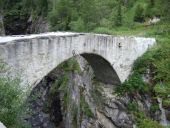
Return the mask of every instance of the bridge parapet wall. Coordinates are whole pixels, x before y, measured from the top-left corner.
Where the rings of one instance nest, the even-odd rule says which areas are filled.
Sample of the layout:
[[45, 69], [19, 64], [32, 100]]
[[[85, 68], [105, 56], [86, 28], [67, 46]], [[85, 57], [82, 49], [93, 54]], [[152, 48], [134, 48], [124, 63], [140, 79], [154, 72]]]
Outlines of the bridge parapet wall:
[[[105, 35], [101, 34], [79, 33], [65, 33], [57, 32], [55, 33], [50, 33], [35, 35], [26, 36], [6, 37], [0, 37], [0, 56], [4, 61], [10, 68], [8, 75], [15, 76], [20, 76], [22, 81], [22, 85], [29, 85], [33, 86], [37, 84], [40, 80], [61, 63], [68, 59], [72, 57], [74, 52], [77, 54], [82, 54], [87, 53], [101, 56], [103, 58], [112, 66], [114, 70], [117, 74], [122, 83], [129, 75], [134, 62], [137, 58], [147, 51], [148, 48], [155, 44], [156, 40], [152, 38], [132, 37], [124, 37]], [[105, 72], [104, 68], [102, 66], [101, 69]]]

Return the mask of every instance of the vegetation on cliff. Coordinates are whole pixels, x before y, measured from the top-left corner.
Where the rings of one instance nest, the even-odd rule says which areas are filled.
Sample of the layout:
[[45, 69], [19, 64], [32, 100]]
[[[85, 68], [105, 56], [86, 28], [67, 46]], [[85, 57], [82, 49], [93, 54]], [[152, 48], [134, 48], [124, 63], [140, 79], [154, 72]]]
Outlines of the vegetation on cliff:
[[[1, 76], [0, 79], [0, 121], [2, 121], [5, 125], [6, 127], [11, 128], [28, 128], [28, 127], [21, 119], [21, 115], [25, 110], [25, 108], [23, 104], [24, 102], [24, 98], [26, 95], [23, 91], [23, 87], [22, 89], [19, 85], [20, 82], [18, 78], [13, 79], [3, 76]], [[0, 73], [6, 71], [7, 69], [5, 64], [4, 66], [4, 63], [0, 61]]]

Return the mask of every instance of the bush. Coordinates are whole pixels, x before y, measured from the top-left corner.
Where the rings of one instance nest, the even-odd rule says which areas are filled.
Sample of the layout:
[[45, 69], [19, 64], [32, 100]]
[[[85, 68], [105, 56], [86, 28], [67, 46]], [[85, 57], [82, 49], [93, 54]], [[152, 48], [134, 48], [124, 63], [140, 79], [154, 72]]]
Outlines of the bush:
[[152, 112], [155, 112], [159, 110], [160, 110], [159, 107], [159, 105], [157, 104], [152, 104], [150, 108], [151, 113]]
[[168, 99], [163, 100], [163, 107], [165, 108], [169, 108], [170, 106], [170, 98], [166, 98]]
[[156, 87], [155, 85], [154, 90], [158, 96], [162, 97], [166, 97], [164, 98], [168, 97], [169, 93], [170, 95], [170, 85], [160, 84], [156, 84]]
[[139, 92], [144, 93], [148, 91], [149, 90], [149, 86], [145, 83], [144, 82], [141, 75], [138, 73], [133, 73], [135, 74], [131, 74], [133, 75], [120, 86], [119, 85], [116, 89], [117, 94], [119, 95], [123, 95], [127, 93], [129, 94], [133, 94]]
[[0, 114], [0, 121], [1, 121], [9, 128], [24, 128], [26, 127], [24, 123], [23, 124], [20, 118], [21, 113], [22, 113], [24, 108], [22, 102], [23, 104], [23, 96], [24, 98], [23, 92], [19, 85], [19, 81], [18, 79], [14, 79], [12, 80], [8, 78], [2, 78], [1, 76], [0, 81]]
[[157, 122], [147, 118], [139, 120], [138, 119], [137, 128], [165, 128]]
[[144, 113], [139, 110], [133, 113], [135, 117], [135, 121], [137, 126], [137, 128], [164, 128], [164, 126], [163, 126], [156, 121], [153, 120], [147, 117]]
[[138, 106], [136, 102], [132, 101], [133, 102], [129, 102], [127, 105], [128, 112], [129, 111], [131, 112], [138, 111]]
[[144, 9], [142, 5], [140, 4], [139, 3], [136, 7], [135, 11], [134, 20], [134, 21], [139, 22], [144, 22]]
[[60, 65], [59, 64], [59, 68], [61, 68], [66, 72], [71, 72], [69, 71], [74, 72], [75, 72], [79, 73], [81, 70], [79, 65], [76, 59], [74, 58], [72, 58], [68, 60]]

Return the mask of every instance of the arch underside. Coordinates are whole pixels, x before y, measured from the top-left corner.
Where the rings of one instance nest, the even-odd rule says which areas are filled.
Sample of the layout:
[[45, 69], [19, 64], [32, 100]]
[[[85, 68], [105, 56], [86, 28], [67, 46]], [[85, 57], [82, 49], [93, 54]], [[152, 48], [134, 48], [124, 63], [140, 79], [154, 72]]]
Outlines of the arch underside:
[[[121, 83], [121, 82], [116, 72], [110, 63], [105, 59], [101, 56], [97, 54], [89, 53], [84, 53], [80, 54], [89, 64], [91, 66], [94, 73], [96, 79], [101, 82], [106, 84], [115, 85], [120, 85]], [[50, 74], [53, 76], [55, 76], [55, 71], [58, 66], [56, 68], [49, 72], [46, 76], [48, 76]], [[66, 62], [68, 59], [63, 62], [62, 63]], [[60, 62], [59, 66], [61, 64]]]
[[92, 68], [94, 72], [96, 79], [106, 84], [119, 85], [121, 84], [121, 82], [116, 72], [113, 68], [109, 62], [102, 57], [96, 54], [93, 54], [85, 53], [80, 55], [83, 56], [85, 58]]

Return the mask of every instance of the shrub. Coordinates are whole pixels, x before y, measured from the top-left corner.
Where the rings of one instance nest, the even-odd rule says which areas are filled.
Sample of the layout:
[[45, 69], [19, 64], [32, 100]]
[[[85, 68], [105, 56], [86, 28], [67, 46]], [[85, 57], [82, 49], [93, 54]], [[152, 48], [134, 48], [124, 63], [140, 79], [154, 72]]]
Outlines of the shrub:
[[80, 98], [80, 106], [81, 112], [85, 115], [90, 118], [94, 117], [94, 116], [87, 102], [86, 101], [84, 96], [82, 95]]
[[168, 99], [163, 100], [163, 107], [165, 108], [169, 108], [170, 106], [170, 98], [166, 98]]
[[144, 82], [141, 75], [138, 73], [133, 73], [135, 74], [131, 74], [133, 75], [120, 86], [116, 88], [116, 91], [118, 95], [123, 95], [127, 93], [129, 94], [133, 94], [137, 92], [141, 92], [143, 93], [148, 91], [149, 90], [149, 86], [145, 83]]
[[151, 113], [152, 112], [155, 112], [159, 110], [159, 105], [157, 104], [152, 104], [150, 108]]
[[147, 117], [144, 113], [139, 110], [135, 112], [133, 112], [135, 119], [135, 123], [136, 121], [137, 128], [165, 128], [163, 126], [156, 121], [153, 120]]
[[166, 97], [170, 94], [170, 89], [169, 85], [161, 84], [156, 84], [154, 88], [154, 90], [158, 96], [163, 97], [167, 98]]
[[26, 127], [24, 123], [23, 124], [20, 118], [20, 114], [21, 115], [24, 109], [23, 104], [23, 99], [24, 95], [22, 90], [19, 85], [19, 80], [17, 79], [12, 79], [14, 80], [7, 78], [2, 78], [1, 76], [0, 81], [0, 114], [0, 121], [1, 121], [9, 128], [24, 128]]
[[132, 101], [133, 102], [129, 102], [127, 105], [127, 109], [131, 112], [136, 111], [138, 111], [138, 106], [136, 102]]
[[66, 72], [70, 72], [70, 71], [74, 72], [78, 72], [78, 74], [81, 70], [79, 65], [76, 59], [74, 58], [72, 58], [66, 61], [66, 62], [61, 64], [60, 66], [59, 64], [59, 68], [61, 68]]
[[140, 128], [165, 128], [157, 122], [152, 120], [148, 118], [144, 118], [146, 119], [142, 119], [138, 120], [137, 127]]
[[144, 9], [142, 5], [140, 4], [139, 3], [136, 7], [135, 11], [134, 20], [134, 21], [139, 22], [144, 22]]

